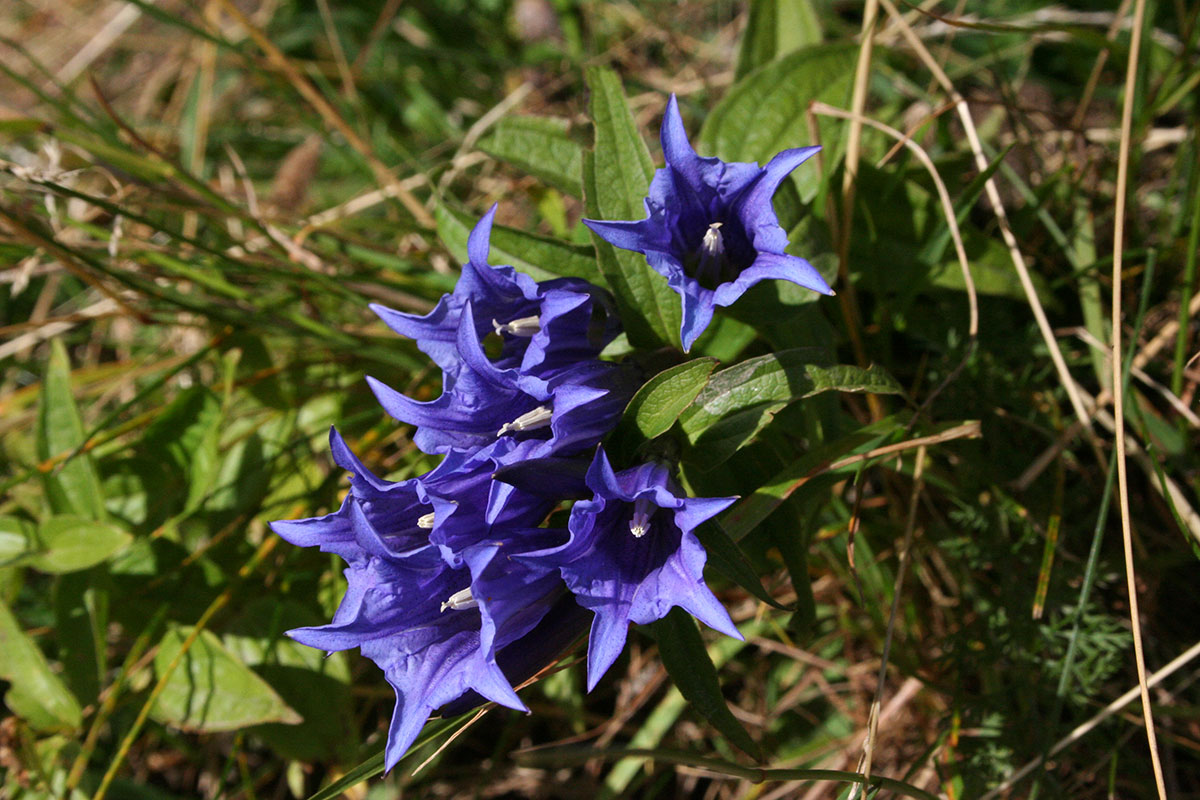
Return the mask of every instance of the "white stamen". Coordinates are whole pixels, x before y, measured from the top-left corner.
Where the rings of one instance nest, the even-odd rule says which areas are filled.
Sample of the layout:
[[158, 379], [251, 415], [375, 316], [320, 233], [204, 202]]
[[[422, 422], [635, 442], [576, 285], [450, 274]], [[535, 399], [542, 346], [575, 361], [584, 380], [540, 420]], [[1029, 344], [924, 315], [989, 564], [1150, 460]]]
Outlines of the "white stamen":
[[630, 531], [635, 538], [640, 538], [649, 532], [650, 524], [650, 519], [653, 513], [653, 510], [650, 498], [646, 497], [641, 497], [635, 500], [634, 507], [634, 512], [630, 521]]
[[722, 227], [723, 223], [719, 222], [710, 223], [709, 229], [705, 232], [702, 242], [702, 248], [711, 256], [718, 256], [724, 253], [723, 237], [719, 229]]
[[473, 596], [469, 587], [452, 594], [448, 600], [442, 603], [440, 609], [443, 613], [446, 609], [461, 610], [477, 608], [479, 604]]
[[540, 406], [522, 415], [511, 422], [505, 424], [497, 431], [497, 436], [502, 436], [508, 433], [539, 429], [550, 425], [552, 417], [552, 408], [545, 406]]
[[418, 518], [417, 523], [417, 527], [424, 529], [433, 529], [435, 522], [435, 512], [430, 512]]
[[507, 323], [502, 324], [494, 319], [492, 321], [496, 334], [508, 333], [517, 337], [530, 338], [540, 331], [540, 324], [539, 317], [535, 315], [515, 319]]

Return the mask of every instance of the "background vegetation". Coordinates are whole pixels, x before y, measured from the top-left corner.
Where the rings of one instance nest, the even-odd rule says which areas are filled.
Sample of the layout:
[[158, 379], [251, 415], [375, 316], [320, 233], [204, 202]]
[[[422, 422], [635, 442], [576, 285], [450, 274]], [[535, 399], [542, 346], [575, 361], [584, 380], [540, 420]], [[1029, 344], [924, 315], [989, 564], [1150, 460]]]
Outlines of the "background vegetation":
[[[860, 792], [860, 785], [812, 781], [812, 769], [863, 771], [901, 781], [872, 788], [883, 796], [1144, 797], [1156, 791], [1139, 703], [1114, 467], [1114, 424], [1125, 424], [1133, 550], [1147, 672], [1169, 669], [1150, 689], [1166, 788], [1172, 797], [1200, 796], [1198, 540], [1193, 290], [1200, 228], [1198, 6], [1178, 0], [1147, 1], [1128, 95], [1134, 4], [1012, 2], [900, 5], [799, 0], [609, 3], [587, 0], [8, 0], [0, 11], [0, 671], [7, 688], [0, 751], [6, 797], [250, 798], [328, 796], [565, 797], [815, 797]], [[377, 771], [393, 697], [377, 668], [353, 652], [326, 658], [279, 635], [328, 618], [341, 592], [337, 560], [280, 543], [265, 525], [335, 509], [346, 480], [330, 462], [325, 435], [334, 422], [376, 472], [402, 478], [431, 466], [369, 395], [364, 374], [429, 398], [441, 380], [412, 344], [390, 334], [366, 309], [369, 301], [421, 312], [452, 286], [470, 222], [495, 201], [501, 223], [545, 238], [497, 233], [497, 262], [592, 264], [578, 176], [582, 148], [592, 146], [584, 68], [604, 65], [619, 74], [650, 148], [667, 95], [675, 91], [700, 152], [753, 161], [819, 139], [825, 152], [776, 198], [796, 251], [838, 276], [838, 298], [771, 321], [777, 331], [836, 348], [842, 363], [878, 364], [904, 386], [904, 396], [825, 395], [764, 419], [767, 433], [718, 474], [743, 486], [741, 553], [762, 582], [752, 594], [729, 568], [708, 573], [748, 641], [707, 639], [734, 722], [762, 757], [753, 761], [674, 690], [651, 638], [637, 633], [612, 675], [586, 696], [577, 651], [523, 693], [532, 715], [498, 711], [430, 724], [430, 737], [385, 778], [361, 779]], [[1109, 304], [1112, 292], [1122, 293], [1129, 374], [1123, 414], [1112, 414]], [[703, 347], [724, 360], [770, 347], [732, 319]], [[937, 182], [946, 185], [975, 289], [961, 271]], [[1117, 218], [1125, 224], [1119, 287], [1111, 280]], [[935, 168], [875, 126], [907, 131]], [[801, 459], [778, 445], [782, 434], [807, 444]], [[835, 114], [859, 104], [869, 121], [861, 126]]]

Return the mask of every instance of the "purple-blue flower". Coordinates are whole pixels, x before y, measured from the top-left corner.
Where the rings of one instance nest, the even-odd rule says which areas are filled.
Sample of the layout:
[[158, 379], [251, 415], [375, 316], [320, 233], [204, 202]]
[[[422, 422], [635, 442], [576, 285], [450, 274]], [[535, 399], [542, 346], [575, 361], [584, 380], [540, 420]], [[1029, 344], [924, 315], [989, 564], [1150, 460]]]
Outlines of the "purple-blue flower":
[[784, 279], [824, 294], [834, 294], [817, 270], [804, 259], [785, 254], [788, 239], [772, 207], [772, 197], [783, 179], [820, 148], [810, 147], [782, 151], [762, 169], [756, 163], [724, 162], [715, 157], [701, 158], [695, 153], [684, 130], [676, 99], [672, 94], [662, 123], [661, 140], [666, 166], [655, 173], [644, 203], [648, 217], [637, 221], [583, 220], [594, 232], [614, 246], [643, 253], [651, 267], [664, 276], [682, 299], [681, 341], [686, 352], [710, 322], [716, 306], [729, 306], [752, 286], [765, 279]]
[[[456, 343], [461, 364], [456, 380], [445, 388], [440, 398], [426, 402], [414, 401], [371, 377], [367, 379], [383, 408], [397, 420], [417, 426], [414, 442], [426, 453], [471, 452], [495, 445], [494, 453], [498, 463], [511, 463], [517, 459], [575, 452], [599, 441], [616, 424], [633, 387], [625, 387], [618, 366], [592, 358], [558, 370], [547, 379], [516, 367], [503, 368], [486, 357], [472, 323], [473, 303], [465, 302]], [[505, 457], [505, 448], [516, 451]]]
[[[489, 508], [494, 465], [486, 458], [452, 454], [436, 469], [419, 478], [398, 482], [382, 481], [361, 464], [334, 430], [330, 442], [336, 461], [351, 472], [351, 490], [339, 511], [319, 518], [272, 523], [273, 530], [289, 542], [339, 554], [346, 562], [347, 590], [330, 624], [288, 631], [299, 642], [328, 651], [357, 648], [383, 669], [397, 696], [386, 749], [386, 766], [390, 770], [414, 741], [431, 712], [471, 692], [511, 708], [527, 710], [496, 661], [499, 654], [534, 629], [563, 593], [562, 581], [555, 568], [515, 558], [561, 544], [564, 532], [538, 528], [551, 503], [513, 490], [493, 525], [484, 518]], [[520, 673], [528, 670], [521, 647], [518, 643], [505, 661]]]
[[737, 638], [742, 638], [724, 607], [702, 580], [707, 553], [692, 531], [698, 526], [730, 505], [736, 498], [689, 498], [676, 488], [665, 465], [652, 463], [615, 473], [603, 450], [599, 448], [585, 479], [594, 499], [577, 501], [567, 522], [570, 536], [564, 545], [524, 557], [526, 562], [557, 566], [567, 586], [580, 604], [594, 612], [588, 651], [588, 688], [589, 692], [624, 649], [629, 623], [646, 624], [665, 617], [672, 607], [679, 606], [712, 628]]
[[[447, 389], [454, 383], [463, 365], [457, 345], [462, 320], [465, 314], [478, 341], [495, 334], [502, 342], [494, 361], [499, 368], [521, 368], [525, 373], [547, 377], [558, 369], [595, 357], [616, 333], [616, 318], [609, 312], [602, 292], [585, 280], [564, 277], [539, 283], [510, 266], [489, 266], [490, 236], [496, 209], [494, 204], [473, 229], [468, 239], [468, 260], [452, 293], [444, 296], [427, 316], [405, 313], [372, 303], [371, 308], [394, 331], [417, 341], [417, 346], [443, 370]], [[606, 314], [599, 327], [594, 326], [593, 312], [598, 308]]]

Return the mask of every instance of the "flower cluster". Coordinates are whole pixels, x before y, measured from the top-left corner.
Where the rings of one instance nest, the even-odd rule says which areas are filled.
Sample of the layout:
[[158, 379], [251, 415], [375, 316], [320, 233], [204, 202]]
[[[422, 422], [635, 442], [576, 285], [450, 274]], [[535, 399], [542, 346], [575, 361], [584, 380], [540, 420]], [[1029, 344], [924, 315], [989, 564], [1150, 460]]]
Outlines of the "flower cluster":
[[645, 203], [647, 218], [637, 221], [584, 220], [596, 234], [614, 246], [643, 253], [649, 265], [666, 278], [672, 289], [682, 297], [681, 341], [686, 352], [711, 321], [716, 306], [729, 306], [755, 284], [765, 279], [783, 279], [826, 295], [834, 294], [822, 276], [805, 260], [783, 252], [789, 240], [772, 207], [772, 197], [784, 178], [820, 149], [816, 147], [789, 149], [778, 154], [762, 169], [755, 163], [726, 162], [697, 156], [688, 139], [673, 94], [662, 123], [661, 143], [667, 165], [654, 174]]
[[[653, 463], [615, 472], [599, 443], [615, 426], [635, 387], [622, 366], [598, 358], [618, 329], [604, 291], [576, 278], [536, 282], [508, 267], [487, 264], [494, 207], [473, 230], [461, 279], [427, 316], [416, 316], [377, 306], [373, 309], [395, 331], [411, 338], [443, 371], [443, 393], [435, 400], [420, 403], [373, 379], [367, 379], [384, 409], [399, 421], [416, 426], [414, 441], [424, 452], [445, 456], [428, 474], [396, 483], [378, 478], [359, 461], [335, 429], [330, 435], [334, 460], [351, 475], [351, 489], [339, 510], [323, 517], [273, 523], [274, 531], [291, 543], [338, 554], [346, 563], [347, 591], [330, 624], [288, 632], [296, 641], [329, 651], [356, 648], [381, 667], [398, 696], [385, 751], [389, 770], [412, 744], [430, 713], [442, 707], [458, 708], [477, 697], [525, 710], [512, 685], [555, 655], [540, 644], [575, 637], [566, 619], [581, 607], [594, 612], [588, 656], [588, 684], [591, 689], [623, 649], [629, 623], [651, 623], [678, 605], [721, 632], [740, 636], [726, 612], [702, 580], [706, 554], [692, 530], [734, 500], [686, 498], [664, 464]], [[548, 517], [563, 501], [577, 498], [564, 530], [545, 526]]]

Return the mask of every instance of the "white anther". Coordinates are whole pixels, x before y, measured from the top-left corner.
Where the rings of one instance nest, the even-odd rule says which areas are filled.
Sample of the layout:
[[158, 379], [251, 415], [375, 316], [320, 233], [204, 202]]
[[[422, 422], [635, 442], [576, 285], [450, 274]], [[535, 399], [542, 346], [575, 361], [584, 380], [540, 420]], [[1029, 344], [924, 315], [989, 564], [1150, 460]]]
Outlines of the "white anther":
[[497, 436], [502, 436], [508, 433], [539, 429], [550, 425], [552, 417], [552, 408], [545, 406], [540, 406], [522, 415], [511, 422], [505, 424], [497, 431]]
[[440, 611], [443, 612], [448, 609], [457, 610], [461, 610], [477, 608], [478, 604], [469, 587], [455, 593], [449, 597], [449, 599], [441, 604]]
[[499, 334], [507, 333], [519, 337], [527, 338], [532, 337], [540, 331], [540, 324], [539, 317], [535, 315], [515, 319], [507, 323], [502, 324], [493, 318], [492, 323], [496, 333]]
[[435, 516], [434, 512], [430, 512], [418, 518], [417, 523], [417, 527], [424, 529], [433, 529], [435, 522]]
[[723, 223], [719, 222], [710, 223], [709, 229], [705, 232], [702, 242], [702, 247], [709, 255], [714, 256], [720, 255], [724, 253], [723, 237], [720, 231]]
[[642, 497], [635, 500], [634, 507], [634, 512], [630, 521], [630, 531], [635, 538], [640, 538], [650, 531], [650, 519], [653, 513], [653, 510], [650, 498], [646, 497]]

